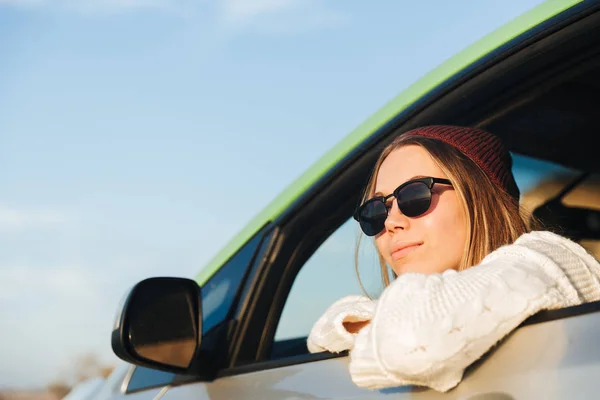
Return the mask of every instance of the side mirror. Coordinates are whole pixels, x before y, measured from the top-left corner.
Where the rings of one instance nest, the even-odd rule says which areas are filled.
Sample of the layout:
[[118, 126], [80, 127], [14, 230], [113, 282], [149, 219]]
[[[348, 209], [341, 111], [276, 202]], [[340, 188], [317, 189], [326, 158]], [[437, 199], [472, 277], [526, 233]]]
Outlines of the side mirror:
[[117, 316], [112, 334], [112, 349], [117, 356], [126, 362], [176, 373], [187, 373], [200, 348], [202, 333], [202, 313], [200, 289], [195, 281], [183, 278], [159, 277], [146, 279], [135, 285], [127, 295]]

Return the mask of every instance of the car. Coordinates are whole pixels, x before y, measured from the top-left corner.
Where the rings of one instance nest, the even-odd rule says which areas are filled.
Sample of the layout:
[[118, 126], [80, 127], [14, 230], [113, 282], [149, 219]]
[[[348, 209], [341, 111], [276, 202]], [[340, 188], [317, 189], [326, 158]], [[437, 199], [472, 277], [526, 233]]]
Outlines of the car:
[[[331, 303], [346, 294], [362, 294], [353, 264], [357, 227], [351, 219], [378, 154], [396, 135], [422, 125], [443, 124], [481, 127], [503, 138], [514, 158], [513, 170], [522, 194], [521, 204], [550, 228], [577, 241], [598, 257], [600, 234], [600, 148], [596, 143], [600, 134], [600, 5], [599, 1], [549, 0], [530, 10], [459, 53], [411, 85], [342, 140], [277, 197], [240, 232], [194, 277], [152, 277], [139, 282], [127, 295], [117, 315], [111, 342], [116, 355], [134, 365], [124, 396], [167, 400], [200, 399], [333, 399], [350, 398], [377, 399], [385, 396], [401, 399], [470, 399], [597, 398], [597, 378], [600, 374], [600, 301], [534, 315], [467, 370], [459, 386], [445, 393], [412, 386], [375, 390], [357, 387], [350, 378], [347, 353], [309, 353], [305, 341], [313, 324]], [[375, 297], [382, 289], [372, 247], [366, 242], [358, 250], [358, 271], [367, 293]]]
[[105, 383], [105, 378], [98, 376], [94, 376], [96, 377], [91, 377], [84, 380], [75, 385], [67, 395], [62, 398], [62, 400], [90, 400], [94, 399], [97, 394], [101, 389]]
[[115, 400], [125, 396], [125, 390], [128, 384], [132, 372], [135, 367], [133, 364], [122, 362], [116, 366], [106, 378], [100, 388], [95, 392], [93, 397], [89, 400]]

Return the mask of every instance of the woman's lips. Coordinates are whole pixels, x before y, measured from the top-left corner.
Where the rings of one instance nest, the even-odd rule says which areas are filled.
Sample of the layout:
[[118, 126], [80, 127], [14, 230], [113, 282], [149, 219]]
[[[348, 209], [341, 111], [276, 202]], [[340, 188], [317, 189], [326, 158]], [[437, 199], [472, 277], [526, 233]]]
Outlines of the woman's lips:
[[392, 260], [396, 261], [401, 259], [405, 257], [417, 249], [422, 243], [411, 243], [413, 244], [408, 244], [396, 247], [396, 249], [392, 251], [391, 255], [392, 259]]

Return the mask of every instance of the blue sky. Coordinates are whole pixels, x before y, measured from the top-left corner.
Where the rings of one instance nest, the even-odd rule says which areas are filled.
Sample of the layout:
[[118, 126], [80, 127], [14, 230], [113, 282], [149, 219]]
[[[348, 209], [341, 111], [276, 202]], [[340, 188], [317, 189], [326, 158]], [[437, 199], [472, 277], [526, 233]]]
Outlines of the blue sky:
[[478, 0], [430, 1], [204, 0], [0, 0], [0, 301], [2, 345], [0, 349], [0, 387], [42, 386], [70, 373], [69, 366], [79, 354], [94, 353], [109, 364], [118, 361], [110, 350], [109, 335], [117, 304], [128, 288], [142, 278], [157, 275], [192, 276], [273, 197], [340, 139], [410, 83], [467, 45], [541, 1], [535, 0], [484, 2]]

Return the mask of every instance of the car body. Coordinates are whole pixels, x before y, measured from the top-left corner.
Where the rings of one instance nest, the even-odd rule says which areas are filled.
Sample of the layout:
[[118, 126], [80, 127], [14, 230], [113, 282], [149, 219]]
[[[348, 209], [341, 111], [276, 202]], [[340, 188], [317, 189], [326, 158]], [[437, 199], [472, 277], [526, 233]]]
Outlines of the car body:
[[105, 378], [96, 376], [84, 380], [80, 382], [72, 388], [70, 392], [62, 399], [64, 400], [92, 400], [98, 393], [105, 383]]
[[124, 396], [131, 373], [133, 372], [134, 366], [128, 363], [123, 362], [118, 364], [104, 380], [100, 388], [95, 392], [93, 397], [89, 400], [113, 400], [118, 398]]
[[[122, 358], [137, 364], [129, 376], [124, 396], [170, 400], [251, 398], [270, 399], [335, 399], [348, 398], [449, 399], [596, 398], [596, 377], [600, 375], [600, 349], [594, 344], [600, 332], [600, 305], [596, 303], [536, 314], [481, 360], [468, 369], [462, 382], [447, 394], [413, 386], [376, 390], [359, 389], [349, 378], [347, 354], [307, 353], [306, 340], [307, 331], [329, 304], [345, 294], [361, 294], [352, 264], [356, 229], [351, 217], [378, 153], [393, 137], [414, 127], [439, 123], [482, 127], [502, 137], [514, 155], [514, 174], [523, 194], [522, 205], [553, 228], [581, 243], [598, 257], [600, 186], [597, 179], [600, 163], [594, 143], [600, 114], [600, 6], [598, 1], [549, 0], [532, 9], [456, 55], [409, 87], [335, 146], [276, 198], [201, 270], [195, 280], [200, 287], [201, 319], [200, 329], [201, 349], [194, 353], [193, 367], [184, 370], [123, 353], [123, 328], [114, 336]], [[368, 292], [376, 295], [381, 289], [376, 267], [359, 270]], [[368, 262], [374, 252], [358, 255]]]

